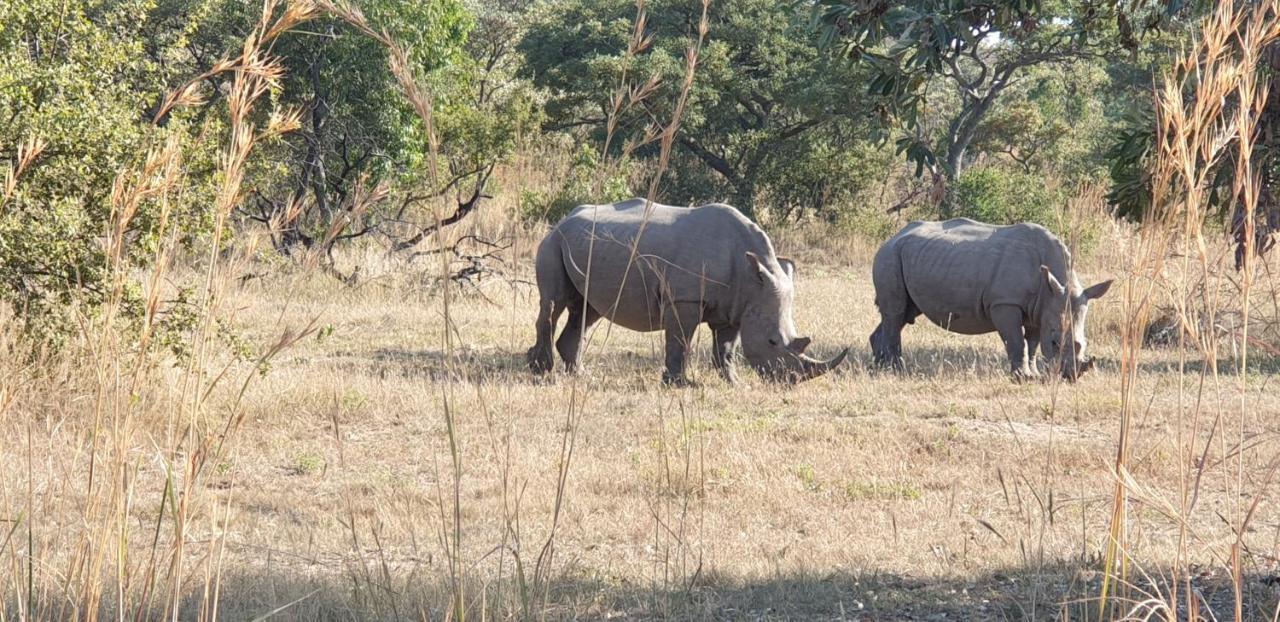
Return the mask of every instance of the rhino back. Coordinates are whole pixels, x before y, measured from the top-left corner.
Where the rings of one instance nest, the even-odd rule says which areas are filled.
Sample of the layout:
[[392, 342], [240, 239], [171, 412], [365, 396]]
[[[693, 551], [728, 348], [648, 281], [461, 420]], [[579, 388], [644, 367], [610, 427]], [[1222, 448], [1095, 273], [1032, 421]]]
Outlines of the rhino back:
[[[552, 234], [563, 244], [564, 260], [570, 279], [595, 310], [618, 324], [637, 331], [662, 329], [662, 309], [664, 302], [700, 302], [726, 313], [735, 305], [733, 282], [740, 277], [743, 253], [749, 249], [770, 257], [773, 251], [763, 232], [735, 209], [720, 204], [689, 208], [653, 204], [647, 215], [643, 198], [613, 204], [579, 206], [557, 225]], [[634, 261], [631, 253], [638, 235]]]
[[977, 333], [993, 331], [988, 312], [996, 305], [1009, 304], [1029, 310], [1040, 288], [1040, 265], [1065, 266], [1062, 255], [1066, 251], [1058, 239], [1040, 225], [1026, 224], [998, 226], [961, 218], [946, 221], [912, 223], [886, 244], [892, 246], [901, 262], [905, 286], [914, 303], [934, 323], [957, 332]]

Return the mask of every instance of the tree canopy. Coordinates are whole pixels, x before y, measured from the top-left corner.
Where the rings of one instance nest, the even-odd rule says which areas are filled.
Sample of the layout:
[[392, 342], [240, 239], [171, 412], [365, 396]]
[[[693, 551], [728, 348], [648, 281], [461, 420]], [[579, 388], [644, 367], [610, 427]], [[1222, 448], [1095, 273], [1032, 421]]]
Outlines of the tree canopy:
[[[180, 140], [184, 154], [185, 204], [169, 208], [167, 225], [190, 242], [206, 234], [212, 223], [206, 202], [199, 199], [216, 180], [218, 151], [223, 139], [227, 75], [209, 74], [201, 91], [204, 104], [158, 116], [159, 105], [172, 90], [207, 71], [222, 58], [235, 52], [260, 18], [261, 5], [230, 0], [79, 0], [68, 3], [35, 0], [0, 5], [0, 155], [13, 162], [19, 145], [38, 139], [43, 146], [0, 211], [0, 300], [14, 304], [32, 324], [51, 325], [72, 301], [92, 304], [103, 295], [104, 246], [101, 241], [110, 220], [112, 183], [164, 140]], [[369, 26], [409, 50], [409, 71], [431, 88], [437, 148], [433, 157], [422, 119], [406, 99], [389, 67], [386, 46], [338, 17], [324, 15], [274, 41], [270, 52], [282, 61], [282, 79], [271, 97], [275, 108], [302, 111], [302, 127], [256, 149], [240, 214], [249, 222], [273, 223], [282, 252], [325, 238], [328, 244], [375, 234], [393, 248], [410, 248], [434, 218], [417, 212], [421, 203], [443, 196], [457, 196], [460, 211], [475, 207], [494, 165], [514, 149], [518, 132], [533, 123], [534, 99], [516, 85], [512, 61], [497, 63], [483, 44], [468, 45], [472, 33], [495, 39], [494, 21], [460, 0], [367, 0], [358, 6]], [[146, 204], [130, 222], [128, 258], [146, 262], [159, 205]], [[355, 195], [374, 187], [386, 187], [377, 206], [358, 206]], [[341, 226], [339, 236], [323, 235]]]
[[[1151, 87], [1170, 58], [1189, 38], [1209, 3], [1096, 0], [911, 0], [739, 0], [710, 3], [706, 33], [659, 198], [672, 203], [729, 202], [760, 219], [822, 219], [880, 235], [892, 211], [927, 216], [962, 214], [998, 220], [1050, 220], [1077, 183], [1106, 183], [1120, 215], [1138, 215], [1146, 196], [1145, 163], [1151, 141]], [[674, 115], [686, 71], [685, 53], [698, 36], [702, 4], [685, 0], [546, 0], [533, 4], [508, 0], [358, 0], [369, 31], [326, 13], [272, 43], [285, 71], [270, 99], [277, 108], [301, 110], [301, 127], [255, 149], [235, 227], [271, 225], [278, 252], [330, 252], [339, 242], [374, 242], [391, 252], [413, 249], [439, 225], [459, 222], [496, 190], [495, 167], [521, 150], [561, 149], [572, 168], [524, 217], [552, 217], [570, 203], [614, 198], [632, 191], [628, 183], [656, 165], [658, 132]], [[205, 104], [156, 117], [166, 93], [203, 73], [237, 47], [259, 18], [260, 6], [235, 0], [34, 0], [0, 4], [0, 155], [14, 167], [19, 146], [38, 138], [44, 146], [0, 208], [0, 297], [34, 321], [46, 311], [100, 295], [112, 182], [163, 141], [180, 142], [189, 190], [168, 216], [183, 240], [199, 240], [212, 226], [200, 189], [216, 183], [218, 149], [224, 144], [226, 76], [209, 75], [200, 87]], [[408, 51], [408, 71], [430, 91], [433, 134], [388, 67], [388, 50], [373, 32], [384, 32]], [[129, 256], [140, 262], [156, 241], [156, 205], [142, 205], [128, 232]], [[457, 204], [453, 213], [435, 214], [443, 200]], [[1232, 172], [1224, 165], [1219, 181], [1229, 189]], [[1270, 180], [1270, 141], [1261, 144]], [[372, 205], [358, 200], [379, 188]]]
[[[87, 294], [90, 301], [100, 296], [105, 259], [99, 240], [110, 217], [110, 196], [116, 175], [143, 155], [147, 147], [171, 135], [181, 138], [190, 154], [189, 163], [196, 171], [211, 165], [212, 150], [200, 144], [201, 129], [198, 119], [181, 117], [162, 128], [151, 125], [151, 116], [165, 94], [168, 80], [193, 70], [199, 63], [189, 48], [192, 32], [186, 23], [171, 18], [180, 8], [174, 4], [135, 0], [70, 3], [36, 0], [0, 4], [0, 155], [11, 160], [20, 144], [37, 139], [45, 146], [0, 214], [0, 300], [12, 303], [39, 325], [52, 320], [51, 312], [72, 302], [73, 294]], [[154, 243], [156, 206], [147, 203], [133, 221], [129, 233], [132, 248], [143, 249]], [[171, 215], [188, 235], [198, 235], [208, 224], [198, 204], [182, 205]], [[209, 3], [182, 3], [198, 17], [208, 11]]]
[[[709, 31], [679, 135], [673, 181], [664, 191], [666, 199], [677, 202], [728, 201], [750, 210], [760, 197], [786, 213], [849, 200], [863, 181], [846, 160], [855, 160], [869, 112], [862, 100], [864, 79], [858, 67], [828, 65], [812, 37], [796, 26], [790, 7], [767, 0], [748, 0], [711, 6]], [[700, 7], [695, 3], [664, 0], [644, 3], [645, 44], [631, 55], [636, 4], [628, 0], [571, 0], [549, 4], [539, 12], [520, 46], [532, 83], [548, 92], [547, 130], [585, 128], [598, 144], [603, 144], [618, 84], [626, 80], [640, 96], [636, 104], [618, 114], [610, 146], [620, 152], [637, 143], [635, 155], [642, 158], [653, 149], [643, 139], [655, 120], [668, 118], [684, 69], [683, 54], [696, 30]]]
[[[1135, 3], [1097, 2], [1092, 0], [964, 2], [933, 0], [898, 2], [850, 0], [817, 0], [800, 4], [810, 14], [810, 26], [819, 34], [821, 44], [871, 69], [873, 76], [867, 85], [868, 93], [876, 98], [882, 124], [878, 131], [882, 138], [895, 140], [899, 152], [915, 165], [917, 176], [927, 170], [951, 179], [959, 178], [973, 159], [974, 142], [1003, 99], [1038, 68], [1105, 64], [1137, 46], [1137, 34], [1156, 26], [1164, 15], [1178, 7], [1120, 6]], [[925, 117], [931, 114], [931, 87], [938, 81], [944, 82], [957, 100], [945, 113], [945, 129], [936, 136], [927, 131]]]

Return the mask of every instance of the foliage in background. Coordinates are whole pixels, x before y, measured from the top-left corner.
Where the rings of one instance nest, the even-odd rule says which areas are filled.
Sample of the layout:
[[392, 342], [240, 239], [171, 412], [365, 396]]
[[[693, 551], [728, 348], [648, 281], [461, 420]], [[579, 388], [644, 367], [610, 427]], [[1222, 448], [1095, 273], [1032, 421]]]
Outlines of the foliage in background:
[[[285, 104], [299, 107], [303, 112], [303, 126], [260, 157], [253, 181], [252, 198], [243, 211], [267, 224], [298, 205], [302, 212], [284, 227], [277, 245], [286, 251], [297, 244], [310, 248], [338, 218], [353, 217], [357, 185], [374, 186], [385, 181], [419, 181], [412, 176], [425, 174], [425, 162], [427, 151], [422, 127], [408, 102], [401, 96], [387, 67], [387, 54], [382, 45], [337, 18], [329, 17], [311, 23], [306, 31], [288, 33], [274, 49], [284, 59], [285, 79], [278, 97]], [[470, 16], [456, 0], [430, 0], [418, 3], [390, 1], [361, 2], [360, 7], [372, 26], [383, 30], [410, 46], [413, 69], [425, 75], [433, 75], [462, 55], [462, 46], [471, 27]], [[224, 25], [255, 20], [253, 5], [228, 2], [222, 34], [231, 40], [238, 29]]]
[[[0, 301], [12, 304], [32, 329], [49, 335], [68, 322], [72, 303], [96, 304], [104, 298], [107, 260], [101, 238], [106, 232], [114, 180], [119, 172], [137, 164], [147, 148], [173, 136], [187, 153], [191, 184], [207, 188], [213, 172], [215, 143], [203, 139], [219, 125], [217, 120], [197, 113], [170, 119], [162, 128], [152, 127], [151, 118], [170, 78], [194, 69], [190, 21], [168, 19], [179, 10], [174, 3], [128, 0], [104, 2], [35, 0], [0, 3], [0, 157], [12, 161], [17, 146], [34, 138], [43, 141], [46, 148], [24, 174], [10, 201], [0, 212]], [[159, 205], [145, 200], [128, 227], [126, 257], [145, 258], [157, 244]], [[172, 207], [168, 229], [187, 243], [208, 232], [211, 222], [202, 204], [192, 199]], [[187, 20], [197, 20], [208, 13], [209, 2], [181, 2]], [[203, 191], [198, 186], [185, 196], [199, 196]]]
[[[888, 154], [903, 154], [916, 173], [957, 182], [967, 167], [1001, 161], [1069, 187], [1105, 175], [1109, 139], [1150, 89], [1156, 54], [1138, 55], [1132, 50], [1169, 47], [1182, 34], [1169, 26], [1186, 8], [1143, 3], [1033, 2], [978, 3], [933, 0], [905, 3], [824, 1], [786, 5], [755, 0], [712, 7], [707, 47], [673, 157], [671, 179], [661, 198], [680, 205], [726, 200], [759, 217], [800, 218], [811, 215], [844, 223], [871, 203], [892, 209], [928, 203], [896, 183], [894, 197], [881, 191], [906, 172]], [[653, 123], [665, 115], [682, 65], [680, 56], [696, 16], [694, 6], [664, 1], [644, 3], [643, 43], [635, 54], [627, 53], [637, 6], [627, 1], [556, 0], [534, 8], [529, 29], [519, 46], [527, 76], [547, 97], [545, 130], [569, 133], [598, 148], [605, 142], [616, 85], [630, 83], [629, 106], [617, 121], [609, 142], [613, 155], [627, 154], [641, 167], [653, 156]], [[928, 194], [936, 204], [952, 198], [940, 180]], [[941, 215], [925, 207], [922, 216]]]
[[[1075, 71], [1084, 63], [1102, 63], [1138, 46], [1137, 35], [1155, 26], [1181, 2], [1162, 7], [1130, 3], [1079, 1], [1035, 2], [1004, 0], [993, 2], [956, 2], [952, 0], [917, 0], [909, 2], [866, 2], [859, 0], [815, 0], [797, 4], [810, 16], [810, 27], [819, 34], [821, 44], [871, 71], [866, 91], [877, 103], [880, 123], [875, 132], [882, 141], [893, 141], [920, 175], [926, 171], [949, 180], [958, 180], [975, 160], [975, 141], [1000, 105], [1028, 75], [1045, 68]], [[940, 83], [955, 102], [939, 111], [933, 96]], [[1089, 98], [1100, 92], [1073, 92], [1072, 98]]]
[[[1139, 222], [1146, 216], [1153, 199], [1151, 167], [1155, 157], [1152, 149], [1158, 140], [1154, 102], [1147, 100], [1136, 106], [1108, 146], [1106, 156], [1110, 164], [1109, 174], [1111, 183], [1108, 201], [1115, 206], [1116, 216]], [[1280, 67], [1280, 46], [1271, 44], [1259, 57], [1255, 76], [1261, 88], [1269, 89], [1258, 123], [1259, 139], [1253, 143], [1250, 164], [1260, 175], [1260, 193], [1257, 206], [1263, 216], [1257, 223], [1257, 232], [1254, 242], [1256, 251], [1265, 252], [1271, 248], [1275, 232], [1280, 231], [1280, 208], [1270, 187], [1280, 175], [1280, 148], [1276, 132], [1280, 124], [1280, 87], [1272, 78]], [[1245, 251], [1245, 234], [1239, 206], [1239, 190], [1236, 177], [1235, 143], [1227, 157], [1206, 163], [1212, 174], [1208, 176], [1209, 185], [1205, 199], [1208, 207], [1202, 214], [1205, 219], [1199, 226], [1227, 231], [1236, 241], [1236, 265], [1242, 267]], [[1180, 87], [1189, 101], [1194, 101], [1201, 80], [1197, 73], [1182, 76]], [[1153, 64], [1167, 63], [1176, 50], [1161, 49], [1147, 54], [1155, 58]], [[1231, 112], [1240, 105], [1233, 95], [1225, 103]], [[1231, 44], [1239, 47], [1238, 39]], [[1193, 22], [1182, 26], [1190, 28]]]
[[1102, 64], [1081, 62], [1060, 66], [1043, 66], [1029, 69], [1017, 87], [1008, 91], [978, 128], [971, 147], [975, 155], [974, 164], [981, 164], [984, 160], [999, 159], [1028, 173], [1058, 177], [1069, 184], [1100, 178], [1106, 171], [1105, 151], [1117, 123], [1113, 115], [1117, 106], [1116, 98], [1102, 93], [1112, 93], [1117, 86], [1110, 78]]
[[[320, 20], [307, 32], [289, 33], [277, 47], [287, 70], [281, 101], [304, 110], [303, 127], [258, 159], [251, 196], [242, 213], [258, 222], [286, 221], [275, 245], [287, 254], [299, 246], [311, 248], [336, 226], [345, 229], [322, 249], [329, 256], [333, 245], [370, 235], [397, 251], [414, 247], [435, 222], [429, 206], [448, 197], [455, 199], [463, 215], [477, 206], [494, 165], [514, 151], [520, 134], [535, 123], [536, 106], [526, 87], [514, 78], [510, 41], [519, 29], [501, 5], [466, 5], [460, 0], [430, 0], [422, 3], [379, 0], [359, 3], [370, 25], [408, 46], [411, 69], [431, 87], [438, 179], [429, 179], [430, 154], [425, 127], [387, 69], [387, 53], [382, 45], [336, 17]], [[386, 189], [385, 199], [366, 203], [357, 199], [374, 186]], [[227, 5], [237, 14], [228, 21], [252, 19], [241, 5]]]
[[[660, 199], [679, 204], [727, 201], [750, 213], [762, 207], [785, 214], [824, 209], [854, 200], [868, 174], [846, 175], [862, 144], [868, 108], [861, 102], [864, 78], [856, 67], [829, 65], [808, 35], [794, 25], [793, 13], [786, 5], [768, 0], [745, 0], [711, 6], [709, 31], [674, 151], [669, 180]], [[631, 0], [565, 0], [540, 7], [520, 48], [525, 57], [527, 76], [548, 94], [546, 128], [552, 131], [581, 130], [597, 148], [605, 141], [613, 94], [624, 75], [635, 87], [631, 94], [634, 104], [618, 121], [610, 147], [617, 154], [633, 148], [632, 157], [643, 163], [657, 154], [652, 139], [655, 124], [669, 117], [684, 68], [683, 55], [699, 18], [697, 3], [663, 0], [644, 3], [645, 43], [634, 57], [626, 54], [637, 9]]]
[[[0, 157], [12, 165], [18, 145], [37, 138], [45, 145], [0, 213], [0, 301], [12, 305], [31, 328], [48, 338], [66, 331], [73, 306], [90, 313], [103, 300], [106, 258], [102, 239], [108, 228], [113, 180], [150, 148], [173, 137], [185, 155], [183, 204], [170, 206], [168, 233], [187, 245], [209, 234], [212, 224], [207, 199], [216, 180], [217, 151], [225, 139], [225, 101], [233, 81], [227, 74], [209, 74], [196, 89], [201, 105], [156, 116], [163, 96], [235, 51], [260, 18], [261, 4], [231, 0], [35, 0], [0, 4]], [[323, 18], [274, 42], [272, 49], [286, 73], [269, 95], [277, 108], [303, 111], [301, 131], [261, 143], [251, 162], [238, 227], [257, 221], [270, 226], [277, 249], [287, 252], [321, 242], [328, 246], [374, 234], [394, 248], [411, 248], [436, 221], [429, 207], [451, 198], [458, 201], [458, 220], [478, 204], [493, 166], [515, 150], [523, 133], [537, 126], [538, 103], [527, 84], [515, 77], [519, 14], [500, 2], [464, 5], [461, 0], [366, 0], [359, 6], [374, 28], [384, 30], [411, 50], [409, 61], [433, 91], [439, 179], [427, 180], [430, 156], [422, 121], [397, 88], [383, 45], [336, 18]], [[124, 256], [143, 265], [157, 245], [159, 205], [148, 199], [130, 221]]]
[[945, 217], [965, 217], [980, 221], [997, 224], [1013, 224], [1023, 222], [1032, 222], [1056, 229], [1058, 209], [1065, 204], [1066, 198], [1062, 192], [1046, 187], [1042, 177], [1028, 173], [1018, 168], [1005, 165], [994, 164], [973, 167], [967, 170], [953, 186], [953, 197], [943, 212]]
[[600, 163], [599, 153], [585, 145], [579, 147], [564, 174], [562, 183], [552, 192], [524, 191], [521, 195], [521, 218], [526, 221], [554, 224], [579, 205], [607, 203], [629, 198], [635, 195], [629, 188], [625, 172], [627, 168], [626, 163], [609, 170]]
[[[711, 5], [709, 29], [659, 199], [680, 205], [727, 201], [760, 218], [781, 221], [818, 220], [879, 238], [903, 209], [918, 218], [961, 213], [994, 221], [1059, 219], [1064, 199], [1048, 187], [1070, 188], [1112, 173], [1112, 199], [1127, 216], [1149, 196], [1144, 165], [1150, 139], [1149, 93], [1154, 71], [1185, 39], [1203, 3], [961, 2], [930, 0], [902, 3], [822, 0], [797, 4], [744, 0]], [[392, 250], [412, 250], [434, 230], [437, 216], [456, 223], [481, 205], [494, 166], [516, 152], [567, 144], [570, 163], [557, 189], [522, 192], [522, 219], [555, 220], [575, 205], [630, 197], [627, 176], [654, 166], [657, 130], [671, 114], [701, 10], [696, 3], [662, 0], [644, 3], [641, 39], [630, 53], [638, 5], [628, 0], [551, 0], [533, 5], [511, 0], [364, 0], [358, 5], [371, 24], [410, 46], [412, 69], [431, 89], [438, 156], [431, 162], [422, 120], [398, 92], [383, 47], [339, 20], [324, 18], [281, 38], [273, 47], [287, 72], [272, 101], [303, 110], [301, 130], [257, 146], [236, 227], [272, 224], [283, 253], [365, 239]], [[208, 234], [211, 223], [199, 189], [213, 184], [228, 79], [210, 76], [199, 91], [208, 102], [152, 122], [162, 93], [209, 68], [251, 30], [260, 7], [235, 0], [37, 0], [0, 5], [0, 157], [12, 163], [17, 145], [37, 136], [47, 144], [0, 215], [0, 296], [35, 327], [65, 323], [72, 302], [93, 306], [102, 295], [103, 245], [112, 180], [149, 147], [170, 136], [181, 141], [192, 189], [172, 212], [172, 233], [188, 243]], [[130, 258], [155, 245], [155, 205], [144, 202], [128, 233]], [[631, 87], [605, 154], [604, 139], [619, 83]], [[953, 176], [949, 185], [910, 182], [911, 169]], [[1231, 167], [1223, 165], [1218, 185], [1229, 190]]]

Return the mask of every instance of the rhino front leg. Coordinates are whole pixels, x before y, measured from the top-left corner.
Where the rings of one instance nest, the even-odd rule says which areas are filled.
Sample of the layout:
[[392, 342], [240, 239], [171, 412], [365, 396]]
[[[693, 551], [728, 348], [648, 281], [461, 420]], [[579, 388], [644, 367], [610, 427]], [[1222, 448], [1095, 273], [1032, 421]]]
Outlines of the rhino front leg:
[[1001, 305], [993, 308], [991, 312], [991, 318], [1005, 346], [1014, 380], [1022, 380], [1032, 376], [1027, 364], [1027, 342], [1024, 334], [1021, 309], [1011, 305]]
[[566, 372], [575, 373], [581, 369], [581, 346], [586, 329], [590, 328], [600, 318], [600, 314], [584, 302], [580, 302], [570, 306], [568, 319], [565, 327], [556, 342], [556, 348], [564, 362]]
[[686, 386], [690, 384], [685, 372], [687, 364], [688, 355], [697, 327], [701, 320], [701, 305], [678, 304], [668, 308], [664, 319], [665, 337], [665, 368], [662, 379], [664, 384], [676, 386]]
[[1038, 362], [1036, 354], [1039, 344], [1040, 335], [1038, 330], [1024, 325], [1024, 332], [1026, 345], [1027, 359], [1027, 366], [1032, 376], [1039, 377], [1040, 373]]
[[725, 380], [731, 384], [737, 384], [737, 379], [732, 360], [735, 349], [735, 345], [739, 335], [739, 329], [735, 327], [713, 328], [713, 364]]

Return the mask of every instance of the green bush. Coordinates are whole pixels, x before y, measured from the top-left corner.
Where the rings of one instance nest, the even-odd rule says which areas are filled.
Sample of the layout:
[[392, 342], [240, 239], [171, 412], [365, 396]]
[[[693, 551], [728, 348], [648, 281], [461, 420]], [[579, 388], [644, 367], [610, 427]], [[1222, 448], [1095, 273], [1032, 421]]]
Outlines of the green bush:
[[[104, 240], [113, 219], [112, 193], [116, 183], [138, 184], [141, 180], [121, 173], [139, 169], [149, 149], [157, 149], [169, 139], [177, 140], [182, 154], [182, 192], [144, 198], [128, 221], [120, 251], [126, 268], [145, 266], [164, 237], [176, 236], [180, 243], [189, 243], [208, 233], [212, 225], [206, 205], [217, 160], [217, 141], [206, 139], [220, 130], [218, 118], [196, 112], [172, 114], [160, 128], [150, 119], [174, 79], [167, 71], [194, 72], [184, 45], [157, 34], [177, 27], [162, 19], [172, 3], [142, 0], [96, 3], [33, 0], [0, 5], [0, 85], [0, 163], [0, 175], [16, 166], [14, 147], [37, 138], [45, 147], [18, 179], [0, 210], [0, 302], [14, 308], [21, 331], [55, 343], [77, 325], [76, 313], [89, 313], [112, 292], [111, 271]], [[123, 292], [126, 311], [141, 310], [136, 283]], [[50, 15], [57, 15], [57, 27], [50, 27]]]
[[1048, 188], [1043, 175], [1029, 174], [1013, 168], [992, 165], [972, 168], [965, 172], [952, 188], [951, 195], [943, 210], [946, 217], [965, 217], [992, 224], [1011, 224], [1023, 222], [1034, 222], [1056, 231], [1059, 224], [1060, 206], [1065, 205], [1065, 198], [1061, 193]]
[[584, 145], [577, 152], [560, 187], [551, 192], [524, 191], [521, 196], [521, 218], [527, 222], [557, 222], [578, 206], [584, 204], [614, 202], [634, 196], [628, 186], [625, 174], [626, 165], [619, 165], [610, 170], [601, 165], [598, 153]]
[[756, 210], [780, 218], [793, 220], [813, 215], [828, 222], [847, 225], [869, 218], [874, 220], [877, 209], [869, 205], [872, 193], [890, 168], [897, 163], [895, 154], [889, 149], [882, 149], [869, 142], [856, 140], [837, 145], [809, 138], [785, 144], [759, 170], [758, 188], [761, 194]]
[[996, 165], [988, 165], [967, 170], [952, 190], [949, 199], [943, 210], [943, 217], [966, 217], [993, 224], [1037, 223], [1046, 227], [1057, 235], [1077, 253], [1088, 254], [1094, 249], [1109, 218], [1103, 211], [1072, 212], [1072, 198], [1052, 176], [1026, 173], [1020, 169]]

